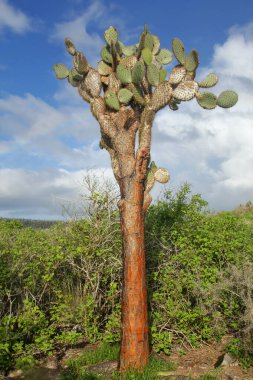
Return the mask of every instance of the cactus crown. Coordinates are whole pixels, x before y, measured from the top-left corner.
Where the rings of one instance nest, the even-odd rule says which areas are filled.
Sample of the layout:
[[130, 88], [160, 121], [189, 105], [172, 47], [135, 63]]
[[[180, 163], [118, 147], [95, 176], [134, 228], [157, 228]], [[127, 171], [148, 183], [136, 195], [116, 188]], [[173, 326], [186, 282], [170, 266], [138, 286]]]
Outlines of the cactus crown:
[[[64, 39], [67, 51], [73, 58], [73, 68], [69, 69], [63, 64], [53, 65], [57, 79], [67, 79], [72, 86], [78, 87], [80, 95], [87, 101], [99, 97], [102, 89], [104, 93], [104, 102], [109, 111], [119, 111], [121, 107], [128, 105], [142, 109], [148, 104], [157, 111], [167, 105], [173, 110], [177, 110], [180, 102], [196, 98], [199, 105], [205, 109], [212, 109], [217, 106], [227, 108], [234, 106], [239, 98], [233, 90], [224, 91], [218, 96], [208, 92], [199, 92], [199, 88], [205, 88], [213, 87], [218, 81], [218, 76], [213, 73], [208, 74], [202, 81], [198, 82], [194, 80], [199, 63], [199, 56], [197, 51], [193, 50], [187, 55], [182, 41], [176, 37], [172, 41], [172, 51], [161, 47], [159, 38], [151, 33], [145, 25], [138, 42], [136, 45], [127, 46], [120, 41], [117, 29], [111, 25], [104, 33], [105, 44], [100, 53], [101, 57], [96, 70], [91, 67], [82, 53], [77, 50], [72, 40], [68, 38]], [[167, 81], [167, 73], [166, 66], [172, 62], [174, 56], [179, 63], [172, 70]]]

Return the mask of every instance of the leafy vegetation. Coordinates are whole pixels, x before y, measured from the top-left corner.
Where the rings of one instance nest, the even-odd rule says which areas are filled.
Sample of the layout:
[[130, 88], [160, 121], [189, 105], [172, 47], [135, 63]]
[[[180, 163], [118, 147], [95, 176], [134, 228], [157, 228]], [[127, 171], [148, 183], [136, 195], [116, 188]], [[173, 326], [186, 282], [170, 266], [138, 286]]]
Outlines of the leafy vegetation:
[[[95, 373], [87, 366], [107, 361], [117, 360], [119, 353], [119, 344], [104, 343], [96, 349], [87, 350], [84, 354], [77, 359], [71, 360], [67, 371], [62, 377], [63, 380], [74, 380], [108, 379], [108, 375], [102, 376]], [[137, 371], [129, 371], [124, 374], [120, 375], [117, 370], [113, 371], [112, 375], [110, 375], [110, 380], [157, 380], [161, 378], [158, 375], [159, 371], [164, 370], [166, 371], [174, 369], [174, 365], [170, 363], [166, 363], [162, 360], [151, 355], [151, 359], [148, 366], [144, 370], [142, 374]]]
[[[26, 227], [19, 221], [0, 219], [0, 369], [7, 372], [11, 367], [24, 368], [31, 366], [43, 355], [50, 355], [54, 350], [82, 342], [93, 342], [102, 341], [109, 344], [118, 343], [120, 336], [121, 243], [119, 219], [115, 197], [110, 189], [102, 190], [91, 185], [85, 219], [55, 224], [46, 229], [37, 229]], [[149, 209], [146, 220], [147, 269], [151, 336], [151, 343], [154, 351], [169, 354], [173, 345], [196, 346], [203, 341], [219, 339], [225, 334], [232, 333], [235, 337], [228, 350], [249, 365], [253, 363], [253, 284], [253, 211], [251, 205], [241, 207], [240, 211], [212, 214], [207, 209], [207, 203], [198, 195], [192, 195], [189, 187], [186, 183], [176, 194], [166, 191], [161, 199]]]

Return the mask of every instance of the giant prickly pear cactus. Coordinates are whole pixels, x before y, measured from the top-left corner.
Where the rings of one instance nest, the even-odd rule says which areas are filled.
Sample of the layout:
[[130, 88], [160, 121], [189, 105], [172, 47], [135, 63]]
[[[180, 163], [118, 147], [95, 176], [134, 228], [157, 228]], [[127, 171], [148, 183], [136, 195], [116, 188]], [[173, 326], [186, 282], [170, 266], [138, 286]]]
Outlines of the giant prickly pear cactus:
[[[151, 130], [155, 115], [161, 108], [168, 107], [174, 111], [178, 110], [181, 102], [195, 98], [200, 106], [205, 109], [213, 109], [217, 106], [227, 108], [234, 106], [239, 98], [233, 90], [224, 91], [218, 96], [205, 90], [217, 84], [218, 76], [211, 72], [206, 78], [199, 82], [195, 79], [199, 61], [198, 51], [192, 50], [187, 56], [182, 41], [177, 38], [172, 39], [172, 52], [166, 48], [161, 48], [159, 38], [149, 32], [145, 26], [136, 45], [126, 46], [120, 41], [117, 29], [111, 26], [104, 32], [105, 44], [100, 53], [101, 58], [96, 68], [91, 67], [84, 55], [76, 49], [75, 45], [69, 38], [65, 39], [66, 48], [73, 61], [73, 67], [69, 69], [63, 64], [53, 65], [57, 79], [67, 79], [71, 85], [77, 88], [81, 97], [90, 104], [91, 112], [99, 123], [101, 135], [100, 147], [107, 150], [111, 158], [113, 173], [119, 185], [121, 198], [118, 204], [121, 217], [123, 252], [122, 325], [119, 370], [124, 371], [129, 368], [141, 369], [147, 364], [150, 350], [148, 336], [147, 296], [146, 284], [144, 240], [144, 216], [152, 200], [150, 192], [155, 182], [167, 183], [170, 175], [167, 170], [156, 166], [154, 162], [150, 162]], [[169, 74], [166, 69], [175, 56], [177, 63]], [[202, 93], [201, 88], [205, 89]]]

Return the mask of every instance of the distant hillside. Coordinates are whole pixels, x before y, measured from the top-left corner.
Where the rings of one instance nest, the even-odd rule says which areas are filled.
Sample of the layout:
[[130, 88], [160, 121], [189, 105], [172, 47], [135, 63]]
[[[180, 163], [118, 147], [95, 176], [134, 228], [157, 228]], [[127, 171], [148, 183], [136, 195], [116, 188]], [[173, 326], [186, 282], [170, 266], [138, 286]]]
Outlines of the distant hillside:
[[16, 220], [22, 223], [24, 227], [31, 227], [37, 229], [45, 229], [49, 228], [53, 225], [59, 223], [63, 223], [62, 221], [56, 220], [35, 220], [31, 219], [15, 218], [4, 218], [0, 217], [0, 220]]

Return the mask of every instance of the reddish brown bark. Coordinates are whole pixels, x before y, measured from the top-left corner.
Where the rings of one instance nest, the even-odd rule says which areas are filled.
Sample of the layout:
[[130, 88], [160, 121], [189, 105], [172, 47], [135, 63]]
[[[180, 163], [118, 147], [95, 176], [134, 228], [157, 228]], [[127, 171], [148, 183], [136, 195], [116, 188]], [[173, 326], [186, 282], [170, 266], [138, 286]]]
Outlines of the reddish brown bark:
[[124, 371], [128, 368], [142, 369], [147, 364], [149, 357], [148, 320], [146, 277], [146, 270], [144, 240], [144, 220], [143, 199], [144, 191], [142, 182], [132, 182], [129, 196], [119, 202], [119, 206], [121, 215], [121, 223], [123, 243], [123, 278], [122, 299], [121, 342], [119, 364], [119, 370]]

